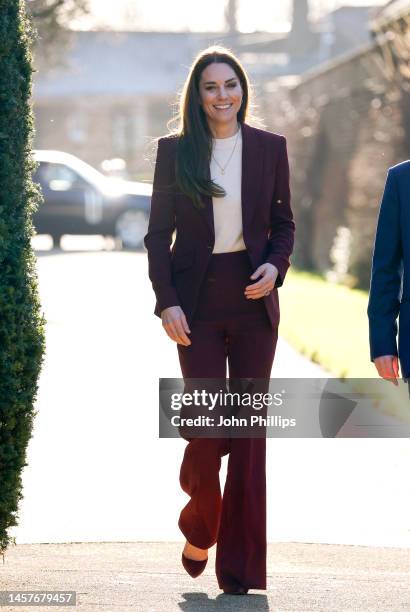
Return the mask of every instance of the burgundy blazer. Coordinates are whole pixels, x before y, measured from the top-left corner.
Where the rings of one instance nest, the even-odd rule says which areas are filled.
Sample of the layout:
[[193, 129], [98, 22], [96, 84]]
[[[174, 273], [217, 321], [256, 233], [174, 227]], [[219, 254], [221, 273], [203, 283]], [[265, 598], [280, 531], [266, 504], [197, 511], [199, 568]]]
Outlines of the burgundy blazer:
[[[201, 196], [206, 208], [198, 210], [194, 207], [190, 198], [175, 187], [175, 156], [178, 136], [170, 135], [159, 139], [153, 185], [148, 231], [144, 238], [144, 243], [148, 253], [148, 272], [156, 297], [155, 314], [160, 317], [163, 309], [176, 305], [181, 306], [189, 324], [192, 322], [202, 281], [212, 254], [215, 238], [212, 196]], [[277, 288], [282, 285], [290, 263], [289, 258], [293, 250], [295, 226], [291, 209], [289, 181], [289, 167], [285, 137], [242, 123], [242, 206], [243, 238], [254, 270], [263, 263], [269, 262], [275, 265], [279, 272], [275, 286], [268, 296], [263, 297], [272, 326], [277, 327], [279, 323], [279, 305]], [[170, 249], [174, 231], [177, 237]]]

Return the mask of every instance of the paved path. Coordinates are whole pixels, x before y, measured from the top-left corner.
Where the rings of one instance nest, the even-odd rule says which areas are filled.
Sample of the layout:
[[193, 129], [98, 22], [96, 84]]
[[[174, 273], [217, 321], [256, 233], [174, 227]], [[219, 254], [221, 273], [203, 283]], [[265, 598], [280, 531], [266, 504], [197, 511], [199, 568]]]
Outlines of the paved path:
[[[378, 611], [407, 612], [410, 608], [410, 551], [405, 549], [297, 543], [270, 544], [268, 548], [268, 587], [266, 591], [250, 590], [246, 597], [226, 596], [218, 587], [214, 573], [215, 549], [211, 549], [205, 572], [195, 580], [186, 574], [179, 561], [182, 544], [162, 543], [93, 543], [34, 545], [22, 545], [11, 548], [7, 552], [4, 565], [0, 563], [0, 589], [77, 591], [77, 609], [92, 612], [110, 611], [157, 612], [223, 610], [235, 612], [257, 610], [281, 612], [358, 612]], [[24, 610], [69, 610], [75, 608], [25, 607]], [[9, 612], [23, 608], [4, 607]]]
[[[153, 315], [153, 295], [146, 277], [147, 260], [144, 254], [96, 251], [46, 254], [38, 257], [42, 303], [48, 322], [46, 359], [41, 376], [34, 433], [28, 448], [28, 464], [23, 474], [25, 496], [20, 505], [20, 525], [11, 531], [19, 543], [89, 541], [182, 541], [177, 525], [178, 512], [188, 499], [178, 485], [179, 468], [185, 443], [182, 439], [157, 439], [157, 378], [180, 376], [175, 344], [163, 332], [158, 318]], [[410, 546], [410, 491], [408, 485], [410, 446], [407, 439], [269, 439], [268, 444], [268, 537], [271, 542], [291, 541], [403, 546]], [[325, 376], [324, 371], [300, 356], [280, 338], [272, 377]], [[227, 457], [223, 457], [221, 483], [225, 478]]]

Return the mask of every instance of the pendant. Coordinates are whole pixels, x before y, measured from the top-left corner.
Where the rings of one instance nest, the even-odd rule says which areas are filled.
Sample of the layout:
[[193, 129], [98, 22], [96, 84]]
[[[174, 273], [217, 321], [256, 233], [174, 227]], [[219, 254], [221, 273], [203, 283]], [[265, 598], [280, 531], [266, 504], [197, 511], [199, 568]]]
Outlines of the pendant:
[[223, 169], [221, 169], [221, 174], [224, 175], [225, 174], [225, 170]]

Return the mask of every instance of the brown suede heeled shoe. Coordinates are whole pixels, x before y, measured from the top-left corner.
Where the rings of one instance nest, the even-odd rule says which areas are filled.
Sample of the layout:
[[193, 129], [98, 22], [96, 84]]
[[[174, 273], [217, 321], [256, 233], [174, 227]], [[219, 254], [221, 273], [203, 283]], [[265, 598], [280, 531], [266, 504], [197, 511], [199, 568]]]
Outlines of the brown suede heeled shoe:
[[195, 578], [201, 574], [204, 570], [207, 564], [208, 558], [204, 560], [194, 560], [188, 558], [182, 553], [181, 559], [183, 566], [187, 572], [191, 577]]

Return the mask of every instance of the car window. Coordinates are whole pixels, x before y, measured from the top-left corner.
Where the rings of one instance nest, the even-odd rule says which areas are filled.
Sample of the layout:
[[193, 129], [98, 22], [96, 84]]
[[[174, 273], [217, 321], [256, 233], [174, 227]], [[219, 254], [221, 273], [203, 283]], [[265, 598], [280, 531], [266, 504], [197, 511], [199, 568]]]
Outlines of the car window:
[[36, 173], [36, 179], [53, 191], [64, 191], [72, 189], [74, 187], [85, 186], [86, 184], [83, 178], [79, 174], [69, 167], [64, 164], [56, 163], [48, 163], [42, 162]]

